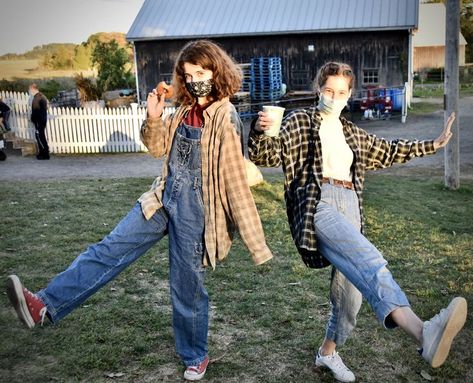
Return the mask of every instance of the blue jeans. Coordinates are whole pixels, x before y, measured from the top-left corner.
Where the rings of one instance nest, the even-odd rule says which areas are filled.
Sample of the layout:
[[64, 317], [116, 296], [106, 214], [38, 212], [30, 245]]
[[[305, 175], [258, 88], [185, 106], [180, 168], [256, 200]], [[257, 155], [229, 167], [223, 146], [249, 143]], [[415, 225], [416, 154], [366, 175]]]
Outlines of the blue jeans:
[[136, 203], [132, 209], [106, 237], [100, 242], [89, 246], [86, 251], [79, 255], [66, 270], [54, 277], [49, 283], [47, 287], [37, 293], [47, 306], [48, 316], [54, 323], [60, 320], [80, 305], [89, 297], [115, 277], [129, 265], [140, 257], [166, 234], [167, 230], [168, 217], [163, 209], [158, 210], [148, 222], [142, 214], [140, 203]]
[[[100, 242], [88, 247], [86, 251], [79, 255], [67, 269], [53, 278], [46, 288], [37, 293], [46, 305], [49, 318], [54, 322], [59, 321], [141, 256], [169, 232], [170, 291], [173, 310], [173, 327], [177, 352], [186, 366], [199, 364], [207, 355], [208, 309], [208, 295], [203, 285], [205, 273], [202, 263], [204, 254], [203, 234], [204, 230], [204, 210], [202, 201], [200, 155], [200, 129], [182, 126], [177, 130], [170, 156], [169, 173], [163, 198], [164, 208], [157, 211], [150, 220], [146, 220], [142, 213], [140, 204], [136, 203], [134, 207], [116, 227], [113, 231]], [[196, 134], [198, 138], [188, 139], [186, 131]]]
[[[395, 323], [390, 320], [389, 315], [394, 309], [404, 306], [410, 306], [406, 296], [395, 281], [386, 266], [387, 262], [373, 244], [367, 240], [360, 231], [359, 205], [357, 196], [354, 191], [329, 184], [322, 184], [321, 199], [317, 207], [314, 219], [315, 223], [319, 250], [331, 263], [342, 276], [339, 280], [333, 279], [331, 291], [332, 312], [327, 329], [327, 336], [338, 344], [343, 344], [356, 322], [356, 315], [361, 304], [357, 289], [368, 302], [374, 311], [379, 321], [389, 328], [395, 327]], [[349, 281], [357, 288], [349, 286]]]

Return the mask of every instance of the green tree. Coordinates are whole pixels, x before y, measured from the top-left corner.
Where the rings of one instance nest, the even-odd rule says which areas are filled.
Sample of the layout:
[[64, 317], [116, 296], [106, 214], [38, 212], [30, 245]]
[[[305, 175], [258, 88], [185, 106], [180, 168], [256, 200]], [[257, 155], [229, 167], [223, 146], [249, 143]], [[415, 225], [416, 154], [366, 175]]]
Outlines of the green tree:
[[68, 48], [64, 46], [59, 46], [55, 54], [55, 58], [53, 66], [54, 69], [69, 69], [73, 67], [73, 50], [69, 49]]
[[133, 82], [133, 76], [130, 71], [126, 69], [127, 64], [129, 64], [129, 57], [125, 49], [120, 47], [115, 39], [108, 43], [97, 42], [92, 53], [92, 64], [97, 67], [98, 75], [97, 84], [101, 92], [119, 88], [132, 86]]
[[43, 52], [42, 55], [41, 63], [44, 68], [52, 69], [55, 70], [72, 69], [73, 65], [74, 47], [76, 45], [70, 44], [52, 44], [39, 48], [34, 48], [32, 52]]
[[92, 50], [90, 46], [86, 44], [83, 43], [83, 44], [76, 46], [74, 53], [74, 69], [79, 70], [88, 70], [91, 66], [91, 60]]

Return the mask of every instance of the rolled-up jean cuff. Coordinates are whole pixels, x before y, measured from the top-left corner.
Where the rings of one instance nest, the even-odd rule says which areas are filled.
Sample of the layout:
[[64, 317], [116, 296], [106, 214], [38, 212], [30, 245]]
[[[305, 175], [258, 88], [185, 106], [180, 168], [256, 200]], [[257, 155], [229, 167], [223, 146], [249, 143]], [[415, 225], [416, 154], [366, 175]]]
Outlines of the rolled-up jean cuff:
[[399, 326], [391, 319], [390, 314], [395, 310], [401, 307], [410, 307], [410, 304], [405, 297], [396, 303], [380, 301], [376, 307], [373, 307], [374, 312], [375, 311], [378, 321], [383, 324], [384, 328], [389, 329], [393, 329]]
[[341, 346], [345, 343], [348, 338], [350, 334], [341, 334], [334, 331], [330, 329], [327, 329], [326, 332], [325, 337], [330, 340], [334, 342], [337, 346]]
[[186, 367], [193, 366], [197, 366], [205, 360], [208, 356], [209, 355], [205, 355], [205, 356], [195, 359], [189, 362], [185, 362], [184, 360], [184, 363]]
[[47, 310], [47, 316], [52, 323], [55, 323], [61, 319], [57, 317], [57, 312], [54, 308], [49, 301], [47, 297], [43, 292], [43, 290], [40, 291], [35, 294], [42, 300], [42, 301], [45, 305]]

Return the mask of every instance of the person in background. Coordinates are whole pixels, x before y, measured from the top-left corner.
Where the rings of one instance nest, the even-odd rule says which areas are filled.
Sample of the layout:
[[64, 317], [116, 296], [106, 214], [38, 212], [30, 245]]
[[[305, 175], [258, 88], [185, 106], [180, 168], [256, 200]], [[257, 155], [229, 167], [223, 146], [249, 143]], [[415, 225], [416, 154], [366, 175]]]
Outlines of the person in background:
[[4, 102], [1, 96], [0, 97], [0, 117], [2, 118], [2, 122], [4, 127], [6, 131], [10, 131], [11, 129], [9, 125], [9, 118], [11, 110], [9, 106]]
[[200, 40], [187, 43], [178, 55], [174, 70], [174, 92], [179, 106], [173, 115], [163, 117], [165, 93], [159, 95], [154, 89], [147, 97], [147, 117], [141, 129], [142, 140], [154, 157], [166, 156], [161, 176], [157, 178], [148, 192], [144, 193], [126, 217], [99, 243], [92, 245], [75, 259], [65, 271], [55, 276], [45, 288], [34, 294], [24, 287], [16, 275], [10, 275], [7, 280], [7, 294], [20, 320], [30, 329], [47, 317], [53, 322], [59, 321], [141, 256], [167, 234], [169, 239], [169, 279], [173, 316], [173, 327], [176, 349], [185, 367], [184, 378], [193, 381], [203, 379], [209, 362], [208, 344], [209, 297], [204, 285], [207, 267], [215, 268], [217, 261], [224, 260], [230, 249], [234, 228], [238, 230], [256, 265], [260, 265], [271, 259], [272, 254], [266, 243], [261, 222], [247, 180], [240, 140], [242, 123], [229, 99], [241, 86], [241, 71], [224, 50], [211, 41]]
[[31, 120], [35, 127], [35, 136], [37, 143], [39, 152], [37, 156], [36, 156], [38, 160], [50, 160], [49, 146], [46, 137], [47, 114], [48, 102], [47, 98], [40, 92], [37, 85], [34, 83], [29, 86], [29, 93], [32, 98], [31, 109], [32, 111], [31, 116]]
[[324, 340], [315, 356], [315, 366], [329, 368], [337, 380], [344, 382], [355, 382], [355, 375], [343, 362], [335, 348], [345, 343], [356, 324], [356, 318], [363, 296], [368, 302], [382, 325], [386, 328], [399, 327], [413, 339], [424, 359], [434, 368], [443, 364], [447, 357], [453, 340], [465, 323], [467, 311], [467, 301], [461, 297], [454, 298], [448, 306], [430, 320], [424, 322], [414, 313], [406, 296], [394, 279], [387, 267], [387, 262], [379, 251], [363, 234], [362, 195], [366, 170], [384, 168], [396, 163], [403, 163], [413, 158], [435, 153], [439, 149], [447, 144], [452, 134], [450, 130], [455, 116], [450, 116], [440, 136], [436, 140], [414, 141], [399, 139], [388, 141], [367, 133], [340, 115], [352, 93], [355, 77], [350, 65], [330, 61], [321, 67], [316, 77], [314, 87], [320, 97], [316, 107], [292, 111], [283, 120], [279, 136], [271, 137], [262, 133], [271, 127], [272, 121], [267, 113], [259, 112], [259, 117], [250, 131], [248, 148], [250, 160], [260, 166], [282, 166], [285, 176], [285, 199], [291, 233], [297, 248], [307, 266], [318, 269], [333, 264], [330, 289], [331, 313], [327, 326]]

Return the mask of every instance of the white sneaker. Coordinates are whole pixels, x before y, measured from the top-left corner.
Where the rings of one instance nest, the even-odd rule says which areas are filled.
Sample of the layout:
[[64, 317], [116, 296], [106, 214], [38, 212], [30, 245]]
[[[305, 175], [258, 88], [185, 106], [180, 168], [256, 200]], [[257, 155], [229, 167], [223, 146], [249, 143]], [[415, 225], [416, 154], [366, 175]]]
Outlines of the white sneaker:
[[338, 353], [334, 351], [331, 355], [326, 356], [322, 356], [319, 349], [316, 356], [315, 363], [316, 367], [323, 367], [328, 368], [332, 372], [334, 377], [339, 381], [344, 382], [355, 382], [355, 376], [351, 370], [344, 364], [341, 358]]
[[449, 353], [450, 348], [454, 338], [462, 328], [466, 320], [467, 312], [467, 303], [465, 299], [461, 297], [456, 297], [451, 302], [446, 309], [443, 309], [429, 321], [424, 322], [422, 338], [422, 357], [434, 368], [441, 366], [445, 361]]

